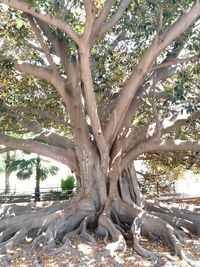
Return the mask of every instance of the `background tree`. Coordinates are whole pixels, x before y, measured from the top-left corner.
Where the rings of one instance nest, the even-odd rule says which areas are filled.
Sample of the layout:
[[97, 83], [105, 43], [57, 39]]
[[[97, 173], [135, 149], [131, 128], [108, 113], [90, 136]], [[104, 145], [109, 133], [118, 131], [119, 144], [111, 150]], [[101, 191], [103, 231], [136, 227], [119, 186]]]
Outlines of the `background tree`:
[[13, 159], [14, 161], [15, 155], [11, 155], [11, 152], [7, 151], [9, 152], [7, 152], [3, 155], [1, 160], [0, 163], [0, 173], [5, 175], [5, 189], [3, 193], [5, 194], [9, 194], [10, 192], [10, 178], [11, 172], [9, 168], [10, 163], [11, 163]]
[[[139, 243], [140, 234], [145, 234], [148, 238], [164, 240], [179, 257], [187, 259], [181, 248], [180, 243], [186, 229], [194, 234], [200, 234], [198, 210], [192, 212], [185, 208], [180, 209], [172, 207], [163, 208], [160, 204], [147, 202], [141, 197], [134, 168], [132, 164], [139, 156], [148, 153], [164, 153], [178, 151], [199, 151], [199, 90], [198, 86], [199, 74], [198, 64], [199, 56], [198, 27], [198, 18], [200, 14], [200, 1], [136, 1], [126, 0], [72, 1], [2, 0], [10, 9], [2, 7], [1, 14], [2, 25], [1, 62], [1, 124], [0, 143], [3, 151], [11, 149], [18, 149], [43, 155], [64, 163], [75, 173], [81, 188], [78, 200], [69, 207], [65, 207], [61, 204], [33, 214], [29, 214], [22, 220], [16, 217], [0, 223], [3, 235], [0, 251], [4, 252], [22, 241], [34, 228], [47, 232], [38, 236], [33, 243], [31, 249], [44, 240], [46, 244], [44, 251], [56, 247], [56, 238], [61, 237], [64, 245], [68, 242], [68, 238], [75, 234], [80, 234], [89, 241], [96, 242], [87, 231], [88, 226], [96, 229], [96, 233], [106, 238], [110, 237], [113, 242], [106, 247], [110, 250], [124, 250], [126, 246], [126, 236], [125, 229], [130, 226], [135, 251], [147, 257], [161, 256], [144, 249]], [[9, 135], [11, 130], [20, 132], [27, 131], [31, 133], [28, 138], [14, 138]], [[180, 129], [184, 129], [185, 135], [180, 135]], [[190, 129], [197, 131], [197, 135], [193, 135]]]
[[58, 171], [58, 167], [52, 165], [48, 166], [44, 166], [44, 159], [43, 161], [39, 155], [38, 156], [33, 158], [27, 159], [19, 159], [10, 161], [7, 167], [10, 173], [14, 171], [16, 172], [16, 175], [18, 179], [23, 180], [30, 179], [30, 178], [34, 173], [35, 175], [35, 201], [40, 201], [40, 181], [44, 181], [48, 177], [49, 173], [51, 175], [56, 175]]
[[140, 171], [140, 169], [137, 173], [140, 177], [139, 183], [142, 188], [142, 192], [149, 194], [149, 193], [153, 195], [171, 191], [173, 193], [175, 189], [174, 186], [174, 182], [177, 180], [182, 179], [188, 170], [194, 174], [199, 174], [199, 162], [200, 164], [199, 158], [200, 152], [193, 152], [189, 151], [187, 152], [170, 152], [163, 154], [154, 153], [142, 156], [141, 159], [143, 162], [144, 170]]

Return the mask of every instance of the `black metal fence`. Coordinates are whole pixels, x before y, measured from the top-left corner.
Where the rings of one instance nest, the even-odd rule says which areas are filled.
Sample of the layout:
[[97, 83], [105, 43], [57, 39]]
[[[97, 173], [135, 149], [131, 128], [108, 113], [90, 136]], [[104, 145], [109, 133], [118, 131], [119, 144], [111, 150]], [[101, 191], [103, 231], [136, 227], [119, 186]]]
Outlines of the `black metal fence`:
[[147, 196], [146, 197], [151, 199], [156, 198], [163, 199], [168, 198], [173, 199], [171, 198], [178, 199], [191, 198], [195, 197], [200, 198], [200, 182], [196, 182], [188, 180], [176, 180], [174, 181], [169, 181], [165, 183], [164, 183], [157, 181], [147, 181], [142, 184], [141, 182], [140, 186], [142, 193]]
[[[162, 184], [157, 181], [152, 183], [144, 185], [148, 191], [146, 192], [142, 190], [144, 194], [149, 198], [153, 198], [158, 197], [159, 199], [163, 199], [167, 198], [172, 199], [172, 198], [183, 199], [186, 197], [200, 197], [200, 189], [198, 195], [196, 195], [192, 192], [189, 184], [188, 183], [187, 189], [187, 193], [181, 193], [182, 182], [178, 180], [179, 181], [171, 181], [167, 186]], [[9, 193], [5, 193], [5, 188], [0, 188], [0, 203], [8, 203], [31, 202], [35, 201], [35, 188], [27, 188], [27, 190], [19, 190], [14, 187], [9, 189]], [[62, 200], [72, 198], [77, 192], [77, 187], [72, 190], [68, 190], [62, 191], [58, 185], [57, 187], [40, 187], [40, 201]], [[200, 188], [198, 183], [197, 187]], [[142, 189], [142, 185], [141, 188]]]
[[[0, 188], [0, 203], [12, 203], [27, 202], [31, 202], [35, 201], [35, 189], [33, 188], [25, 190], [16, 190], [16, 188], [10, 188], [8, 193], [5, 193], [5, 188]], [[39, 197], [40, 201], [62, 200], [70, 198], [76, 194], [76, 187], [72, 190], [67, 190], [63, 191], [58, 187], [41, 187], [40, 190], [40, 195]]]
[[[15, 187], [10, 187], [9, 189], [9, 193], [7, 194], [11, 195], [28, 194], [33, 194], [35, 190], [35, 188], [33, 187], [25, 189], [26, 188], [21, 189], [21, 190], [17, 188], [16, 189], [16, 185]], [[61, 191], [61, 188], [59, 186], [53, 187], [40, 187], [40, 191], [41, 193], [44, 192], [57, 191]], [[0, 194], [4, 194], [5, 190], [5, 187], [0, 187]]]

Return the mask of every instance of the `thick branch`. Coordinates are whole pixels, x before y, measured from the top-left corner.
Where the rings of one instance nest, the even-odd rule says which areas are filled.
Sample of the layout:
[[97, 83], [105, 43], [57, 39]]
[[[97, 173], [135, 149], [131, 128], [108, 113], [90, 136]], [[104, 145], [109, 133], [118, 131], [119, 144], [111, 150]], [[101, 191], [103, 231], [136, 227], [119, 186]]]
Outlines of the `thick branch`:
[[200, 13], [200, 5], [199, 1], [196, 1], [188, 12], [183, 14], [171, 28], [167, 32], [160, 35], [155, 38], [152, 44], [146, 51], [142, 57], [135, 70], [132, 74], [129, 80], [123, 90], [117, 102], [116, 107], [112, 113], [106, 131], [106, 140], [112, 145], [119, 130], [129, 107], [139, 87], [143, 81], [146, 75], [152, 66], [153, 63], [157, 57], [160, 53], [162, 51], [175, 39], [183, 33], [198, 17]]
[[[166, 79], [171, 77], [176, 74], [176, 68], [170, 69], [170, 70], [165, 68], [165, 72], [164, 70], [161, 74], [158, 70], [158, 74], [156, 76], [156, 80], [154, 80], [154, 85], [151, 84], [152, 76], [153, 74], [141, 85], [131, 103], [128, 110], [123, 122], [122, 126], [121, 124], [121, 130], [119, 131], [123, 130], [123, 133], [127, 133], [128, 130], [130, 132], [129, 128], [131, 127], [132, 120], [134, 115], [138, 109], [144, 102], [143, 95], [144, 97], [144, 92], [149, 92], [148, 95], [149, 99], [153, 98], [152, 97], [152, 93], [151, 90], [153, 86], [155, 86], [155, 88], [159, 80], [163, 80], [165, 81]], [[166, 98], [166, 96], [165, 92], [160, 92], [160, 91], [156, 93], [155, 94], [156, 99], [165, 98]], [[107, 116], [109, 115], [108, 113]]]
[[[63, 79], [57, 71], [55, 72], [54, 72], [51, 70], [41, 67], [35, 66], [31, 64], [25, 63], [19, 64], [16, 60], [13, 67], [18, 71], [33, 75], [34, 76], [48, 81], [53, 85], [54, 85], [57, 91], [61, 96], [63, 98], [64, 102], [70, 104], [69, 98], [66, 102], [66, 98], [68, 98], [66, 92], [67, 85], [64, 81]], [[55, 43], [55, 46], [59, 55], [62, 54], [63, 57], [63, 52], [65, 52], [65, 49], [61, 49], [60, 44], [56, 38], [53, 38], [53, 34], [49, 37], [51, 37], [50, 41], [54, 40], [53, 42], [53, 46]], [[45, 23], [42, 24], [42, 21], [40, 21], [42, 25], [47, 27], [49, 26]], [[64, 57], [66, 58], [66, 54]]]
[[41, 67], [37, 66], [27, 63], [19, 63], [16, 61], [14, 61], [14, 65], [13, 68], [18, 71], [21, 72], [29, 74], [35, 76], [35, 77], [43, 79], [48, 81], [53, 84], [54, 80], [54, 76], [51, 74], [53, 74], [51, 70]]
[[46, 14], [42, 14], [38, 12], [36, 12], [34, 8], [29, 4], [21, 0], [0, 0], [0, 3], [3, 3], [9, 6], [10, 7], [17, 9], [33, 16], [59, 29], [67, 34], [74, 42], [78, 44], [79, 42], [79, 37], [69, 25], [63, 21], [60, 20]]
[[105, 21], [107, 18], [109, 14], [110, 10], [115, 2], [115, 0], [106, 0], [102, 10], [100, 14], [96, 20], [93, 27], [92, 38], [93, 39], [97, 36], [102, 25]]
[[66, 126], [70, 126], [70, 125], [68, 122], [67, 124], [68, 118], [63, 116], [58, 116], [55, 114], [50, 112], [37, 109], [35, 109], [27, 107], [18, 107], [10, 106], [3, 104], [3, 106], [2, 107], [13, 112], [19, 113], [23, 113], [31, 115], [34, 115], [49, 119], [59, 123], [65, 124]]
[[[123, 145], [123, 153], [125, 153], [136, 147], [141, 143], [142, 143], [155, 136], [156, 130], [156, 125], [157, 124], [154, 123], [146, 125], [140, 127], [140, 128], [130, 130], [125, 137], [121, 141]], [[190, 115], [183, 115], [173, 116], [169, 118], [167, 118], [163, 120], [161, 126], [160, 124], [161, 135], [172, 132], [173, 131], [196, 120], [200, 119], [200, 112], [195, 112], [194, 114]]]
[[[51, 30], [48, 24], [40, 19], [36, 19], [37, 22], [41, 29], [44, 33], [48, 39], [49, 41], [53, 46], [55, 50], [57, 56], [61, 58], [67, 74], [69, 74], [67, 71], [68, 68], [70, 63], [67, 56], [68, 56], [66, 46], [63, 41], [58, 39], [54, 33]], [[53, 85], [54, 85], [58, 93], [60, 94], [64, 101], [69, 111], [71, 109], [72, 101], [72, 100], [69, 96], [71, 92], [69, 92], [68, 87], [68, 85], [63, 79], [57, 71], [55, 71], [47, 70], [48, 75], [40, 77], [44, 79], [48, 76], [48, 81]], [[20, 67], [20, 71], [26, 71], [26, 68], [22, 69]], [[34, 75], [33, 71], [32, 70], [32, 75]], [[72, 76], [73, 78], [74, 76], [74, 72]], [[39, 74], [35, 71], [36, 73], [34, 74]], [[40, 70], [38, 67], [38, 71]], [[25, 64], [27, 63], [22, 63]], [[71, 120], [71, 115], [70, 118]]]
[[118, 9], [114, 15], [112, 16], [110, 20], [109, 20], [105, 23], [103, 25], [100, 30], [99, 35], [98, 33], [98, 37], [100, 37], [110, 30], [111, 30], [111, 28], [115, 26], [117, 24], [124, 14], [125, 10], [126, 10], [132, 1], [133, 0], [123, 0], [120, 5]]
[[65, 82], [58, 72], [54, 72], [51, 70], [41, 67], [35, 66], [31, 64], [27, 63], [22, 63], [20, 64], [16, 61], [15, 60], [13, 68], [18, 71], [33, 75], [33, 76], [46, 80], [51, 83], [55, 87], [57, 91], [65, 101], [66, 97], [66, 90], [67, 86]]
[[[161, 125], [159, 116], [158, 111], [156, 105], [155, 98], [156, 100], [155, 93], [157, 78], [157, 72], [154, 72], [153, 79], [152, 88], [153, 92], [152, 97], [152, 104], [153, 112], [156, 124], [156, 133], [158, 136], [159, 138], [161, 135]], [[151, 88], [150, 89], [151, 91]]]
[[76, 159], [72, 153], [71, 149], [68, 150], [63, 148], [45, 144], [42, 144], [36, 141], [31, 140], [19, 139], [9, 136], [7, 136], [2, 133], [0, 133], [0, 144], [3, 145], [7, 146], [11, 149], [17, 150], [21, 150], [32, 153], [36, 153], [50, 158], [60, 162], [67, 165], [73, 170], [77, 170], [77, 164]]
[[67, 149], [71, 149], [71, 153], [74, 154], [74, 145], [73, 141], [67, 138], [44, 128], [37, 122], [35, 121], [31, 121], [27, 119], [23, 118], [20, 118], [19, 121], [22, 125], [34, 133], [35, 133], [35, 137], [34, 135], [31, 139], [38, 141], [42, 141], [54, 146], [63, 148]]
[[[121, 129], [123, 136], [115, 141], [112, 151], [114, 156], [117, 153], [115, 148], [118, 147], [118, 142], [122, 142], [123, 153], [125, 153], [147, 139], [154, 133], [155, 129], [155, 124], [150, 125], [145, 125], [137, 129], [130, 129], [131, 125], [132, 119], [135, 113], [138, 109], [141, 104], [144, 103], [144, 99], [142, 97], [147, 90], [149, 99], [153, 98], [151, 90], [152, 86], [150, 82], [152, 78], [151, 75], [145, 83], [145, 85], [141, 85], [134, 98], [128, 110], [125, 118], [121, 127]], [[165, 131], [164, 128], [168, 125], [172, 126], [172, 120], [177, 121], [175, 127], [177, 128], [189, 122], [197, 119], [198, 113], [191, 116], [189, 115], [185, 117], [185, 122], [183, 116], [177, 120], [177, 117], [169, 118], [165, 119], [162, 124], [161, 129], [162, 127], [162, 135]], [[154, 87], [159, 80], [165, 80], [171, 77], [177, 73], [177, 68], [176, 67], [168, 69], [167, 65], [160, 70], [157, 70], [156, 81], [154, 81]], [[180, 49], [177, 50], [176, 46], [168, 55], [163, 62], [164, 63], [171, 59], [171, 55], [178, 56], [180, 52]], [[154, 90], [155, 98], [158, 99], [166, 99], [166, 93], [161, 91], [157, 92], [157, 94]], [[184, 44], [187, 38], [180, 38], [179, 42], [184, 43], [180, 46], [184, 48]], [[169, 122], [170, 119], [170, 124]]]
[[[74, 149], [74, 145], [73, 141], [67, 138], [56, 133], [54, 133], [44, 128], [36, 121], [32, 121], [25, 118], [21, 115], [15, 112], [7, 106], [5, 104], [4, 106], [6, 109], [8, 114], [13, 117], [17, 119], [17, 121], [27, 129], [37, 135], [31, 138], [38, 141], [43, 141], [49, 143], [47, 144], [52, 145], [68, 149], [68, 148], [73, 149]], [[74, 153], [73, 150], [72, 153]]]
[[58, 38], [55, 33], [53, 33], [49, 25], [43, 21], [42, 21], [38, 19], [37, 18], [37, 22], [40, 27], [45, 35], [48, 39], [51, 44], [53, 45], [56, 55], [61, 58], [62, 61], [64, 66], [66, 70], [68, 68], [66, 67], [69, 63], [69, 62], [68, 58], [69, 54], [67, 50], [66, 44], [63, 40], [59, 39]]
[[183, 115], [173, 116], [170, 118], [164, 119], [162, 123], [162, 134], [168, 133], [171, 132], [176, 129], [188, 124], [193, 121], [200, 119], [200, 111], [196, 112], [191, 115]]
[[[131, 126], [132, 120], [134, 115], [138, 109], [140, 105], [144, 103], [143, 95], [145, 91], [149, 92], [148, 95], [149, 99], [151, 99], [153, 94], [155, 99], [165, 99], [166, 97], [166, 93], [161, 91], [160, 93], [160, 91], [156, 93], [155, 90], [152, 94], [152, 87], [156, 85], [158, 81], [163, 79], [164, 80], [171, 77], [176, 74], [176, 68], [174, 68], [173, 71], [167, 69], [163, 72], [158, 75], [156, 75], [156, 81], [154, 80], [153, 86], [152, 83], [151, 85], [152, 74], [145, 83], [145, 85], [141, 85], [130, 105], [120, 130], [120, 138], [115, 140], [114, 145], [113, 143], [112, 153], [114, 156], [117, 152], [118, 154], [117, 149], [119, 145], [118, 142], [122, 143], [122, 149], [123, 153], [125, 153], [137, 145], [141, 142], [145, 141], [148, 138], [155, 132], [155, 124], [150, 125], [150, 124], [142, 126], [141, 127], [136, 129], [132, 129]], [[106, 119], [108, 115], [109, 114], [107, 114]], [[155, 75], [154, 78], [155, 79]]]
[[187, 141], [177, 140], [173, 141], [169, 140], [165, 140], [158, 142], [158, 140], [154, 140], [153, 138], [142, 143], [132, 150], [123, 158], [122, 163], [123, 169], [127, 166], [135, 159], [140, 155], [149, 152], [162, 152], [167, 151], [165, 152], [185, 151], [200, 151], [200, 142], [198, 141]]
[[160, 49], [164, 50], [163, 49], [165, 48], [171, 43], [179, 36], [187, 30], [196, 20], [199, 17], [200, 13], [200, 4], [199, 0], [196, 0], [193, 4], [190, 9], [186, 10], [179, 18], [172, 27], [165, 31], [160, 35], [160, 42], [161, 40]]
[[[65, 42], [57, 37], [51, 30], [51, 29], [48, 24], [41, 20], [37, 19], [37, 22], [40, 27], [45, 35], [53, 46], [55, 50], [56, 55], [60, 58], [64, 66], [65, 71], [67, 75], [69, 84], [64, 83], [64, 82], [61, 77], [57, 73], [54, 85], [59, 93], [61, 94], [69, 112], [69, 114], [73, 104], [74, 100], [75, 101], [72, 97], [74, 88], [73, 87], [74, 84], [78, 83], [77, 79], [78, 79], [76, 71], [76, 66], [75, 68], [76, 62], [72, 61], [72, 58], [70, 58], [68, 49]], [[70, 113], [70, 120], [72, 120], [72, 117]], [[70, 84], [72, 86], [67, 86]]]
[[163, 28], [163, 5], [161, 1], [159, 4], [160, 5], [159, 10], [159, 20], [157, 32], [159, 34], [162, 32]]
[[[60, 58], [64, 66], [65, 71], [68, 77], [68, 80], [72, 80], [76, 79], [76, 75], [74, 72], [73, 75], [70, 71], [72, 68], [72, 63], [70, 60], [69, 52], [68, 50], [65, 42], [57, 37], [51, 30], [51, 29], [48, 24], [41, 20], [37, 19], [37, 22], [40, 27], [45, 35], [53, 46], [55, 50], [56, 55]], [[64, 100], [67, 105], [67, 108], [70, 109], [71, 104], [72, 100], [70, 98], [72, 91], [67, 89], [69, 89], [67, 85], [60, 86], [59, 87], [59, 83], [62, 85], [63, 83], [61, 80], [61, 76], [60, 78], [57, 72], [57, 80], [59, 81], [54, 84], [57, 90], [62, 96]], [[65, 90], [61, 90], [60, 88], [61, 87]], [[67, 91], [67, 96], [66, 94]]]
[[52, 69], [56, 71], [57, 69], [56, 65], [52, 57], [49, 49], [43, 38], [40, 30], [36, 24], [32, 16], [30, 15], [28, 15], [28, 19], [31, 26], [43, 50], [50, 65]]
[[45, 129], [42, 130], [44, 131], [41, 131], [37, 134], [30, 139], [32, 139], [38, 141], [44, 141], [48, 143], [50, 145], [56, 146], [57, 147], [61, 147], [67, 149], [71, 149], [71, 153], [75, 154], [74, 142], [71, 140], [65, 137], [58, 134]]
[[87, 53], [82, 53], [81, 56], [81, 78], [83, 82], [84, 86], [85, 97], [88, 115], [89, 115], [91, 121], [91, 125], [94, 135], [95, 140], [96, 140], [99, 151], [100, 151], [103, 167], [107, 169], [108, 165], [108, 146], [105, 140], [99, 118], [97, 108], [96, 98], [95, 98], [93, 85], [91, 72], [90, 67], [89, 54]]
[[162, 68], [170, 67], [170, 66], [179, 64], [183, 63], [192, 62], [199, 61], [200, 59], [200, 58], [196, 56], [191, 56], [193, 57], [183, 58], [179, 59], [179, 58], [170, 59], [170, 60], [154, 66], [153, 67], [152, 69], [154, 70]]
[[96, 1], [84, 0], [84, 4], [85, 8], [86, 18], [84, 31], [82, 37], [84, 41], [84, 45], [90, 45], [92, 30], [95, 17], [96, 13], [96, 9], [95, 2]]
[[173, 141], [165, 140], [160, 144], [156, 146], [155, 146], [152, 152], [161, 151], [166, 151], [170, 152], [177, 151], [195, 151], [199, 152], [200, 150], [200, 142], [198, 141], [185, 141], [177, 140]]

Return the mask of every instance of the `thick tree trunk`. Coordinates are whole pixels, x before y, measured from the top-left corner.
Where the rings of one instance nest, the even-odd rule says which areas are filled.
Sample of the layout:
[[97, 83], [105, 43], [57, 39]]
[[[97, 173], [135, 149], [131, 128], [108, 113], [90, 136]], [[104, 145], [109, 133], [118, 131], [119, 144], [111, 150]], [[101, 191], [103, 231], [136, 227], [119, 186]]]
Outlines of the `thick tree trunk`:
[[133, 203], [138, 205], [138, 206], [142, 207], [144, 203], [144, 200], [142, 195], [140, 191], [139, 185], [137, 179], [136, 172], [133, 165], [132, 167], [123, 170], [119, 180], [119, 185], [120, 189], [119, 189], [122, 200], [123, 200], [127, 203], [131, 204], [132, 205]]

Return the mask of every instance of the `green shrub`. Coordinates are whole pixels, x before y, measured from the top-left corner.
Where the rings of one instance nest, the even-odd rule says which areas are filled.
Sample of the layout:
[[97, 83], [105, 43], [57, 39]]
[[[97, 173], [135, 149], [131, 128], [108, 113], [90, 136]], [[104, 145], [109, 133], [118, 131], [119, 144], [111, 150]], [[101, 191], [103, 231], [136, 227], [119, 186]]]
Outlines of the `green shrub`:
[[75, 180], [76, 182], [74, 175], [70, 174], [72, 175], [67, 175], [69, 176], [65, 179], [61, 179], [61, 188], [63, 191], [72, 190], [75, 188]]
[[61, 187], [62, 191], [55, 191], [51, 190], [51, 192], [53, 195], [55, 199], [62, 200], [68, 199], [72, 198], [75, 193], [74, 188], [75, 190], [76, 184], [76, 179], [74, 175], [73, 174], [69, 174], [66, 179], [61, 179]]
[[56, 200], [62, 200], [71, 199], [69, 198], [73, 197], [73, 193], [71, 189], [71, 191], [61, 191], [63, 192], [51, 190], [50, 193], [54, 196], [52, 197]]

